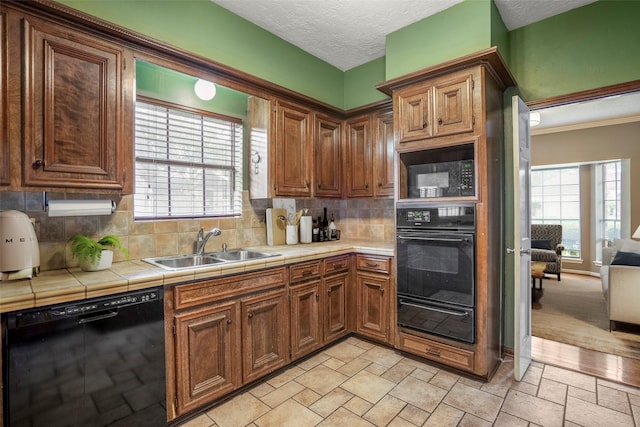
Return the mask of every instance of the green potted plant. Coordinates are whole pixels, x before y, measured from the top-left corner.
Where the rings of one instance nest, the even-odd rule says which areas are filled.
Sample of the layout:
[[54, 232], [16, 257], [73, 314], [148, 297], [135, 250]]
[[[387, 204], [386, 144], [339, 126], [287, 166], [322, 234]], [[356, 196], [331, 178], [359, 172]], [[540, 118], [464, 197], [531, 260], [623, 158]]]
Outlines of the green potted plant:
[[127, 249], [123, 247], [119, 238], [114, 235], [106, 235], [97, 241], [81, 234], [76, 234], [71, 239], [71, 253], [73, 258], [77, 260], [81, 269], [87, 271], [97, 271], [106, 269], [111, 267], [113, 256], [113, 249], [117, 249], [121, 252], [128, 258], [128, 253]]

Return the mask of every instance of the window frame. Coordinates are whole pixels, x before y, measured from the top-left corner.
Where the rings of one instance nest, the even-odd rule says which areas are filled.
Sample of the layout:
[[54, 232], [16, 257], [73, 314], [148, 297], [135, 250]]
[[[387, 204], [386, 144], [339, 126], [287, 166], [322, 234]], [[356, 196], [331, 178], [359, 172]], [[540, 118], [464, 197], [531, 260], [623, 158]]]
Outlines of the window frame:
[[[574, 164], [569, 165], [549, 165], [532, 167], [531, 174], [532, 174], [531, 181], [531, 201], [532, 207], [531, 222], [538, 224], [563, 224], [569, 221], [577, 221], [578, 236], [577, 240], [579, 247], [577, 254], [571, 254], [570, 249], [566, 248], [563, 250], [562, 255], [565, 258], [577, 260], [581, 259], [583, 249], [582, 246], [582, 234], [581, 229], [582, 225], [581, 210], [581, 172], [580, 165]], [[577, 174], [577, 184], [565, 184], [566, 186], [573, 185], [577, 185], [577, 193], [578, 200], [566, 201], [563, 204], [572, 203], [577, 203], [577, 218], [564, 218], [562, 215], [562, 207], [563, 203], [562, 199], [559, 200], [560, 206], [560, 217], [556, 218], [548, 217], [539, 218], [534, 215], [533, 208], [535, 198], [533, 188], [536, 187], [550, 187], [553, 185], [534, 185], [536, 181], [533, 176], [536, 172], [555, 171], [565, 171], [571, 169], [576, 170]], [[563, 194], [562, 189], [563, 183], [552, 184], [560, 187], [560, 196]], [[541, 200], [543, 205], [542, 209], [544, 210], [544, 194]], [[565, 227], [563, 227], [563, 244], [564, 242], [564, 231]]]
[[[170, 166], [202, 168], [202, 177], [201, 181], [203, 202], [203, 210], [206, 197], [206, 184], [205, 171], [230, 171], [231, 183], [227, 188], [230, 194], [228, 203], [231, 207], [229, 212], [208, 214], [196, 212], [186, 214], [166, 215], [159, 215], [154, 207], [155, 215], [141, 215], [136, 208], [136, 194], [137, 186], [134, 182], [134, 220], [152, 220], [210, 218], [236, 218], [242, 215], [242, 194], [244, 158], [244, 124], [242, 118], [234, 117], [179, 104], [174, 103], [147, 96], [137, 95], [133, 111], [137, 111], [138, 103], [142, 103], [167, 110], [168, 115], [171, 111], [199, 116], [201, 125], [200, 129], [201, 139], [204, 131], [203, 120], [205, 118], [224, 121], [235, 126], [233, 141], [230, 145], [230, 151], [231, 165], [215, 165], [204, 162], [200, 163], [186, 160], [169, 159], [170, 141], [167, 141], [167, 158], [137, 156], [138, 138], [136, 129], [138, 126], [137, 115], [134, 119], [134, 177], [138, 180], [138, 163], [150, 165], [157, 164]], [[168, 175], [167, 180], [168, 188], [167, 193], [167, 201], [169, 212], [171, 212], [171, 179]], [[169, 135], [169, 129], [166, 133], [167, 140]], [[235, 133], [239, 131], [239, 135]]]

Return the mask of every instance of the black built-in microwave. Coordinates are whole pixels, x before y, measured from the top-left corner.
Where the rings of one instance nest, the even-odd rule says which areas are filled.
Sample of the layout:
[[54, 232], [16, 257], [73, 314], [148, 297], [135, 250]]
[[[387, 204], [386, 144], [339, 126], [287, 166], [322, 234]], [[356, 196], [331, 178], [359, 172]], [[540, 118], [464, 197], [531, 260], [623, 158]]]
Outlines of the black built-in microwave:
[[407, 167], [408, 183], [408, 198], [454, 197], [469, 196], [475, 196], [475, 191], [474, 164], [473, 160], [459, 160], [455, 161], [411, 165]]

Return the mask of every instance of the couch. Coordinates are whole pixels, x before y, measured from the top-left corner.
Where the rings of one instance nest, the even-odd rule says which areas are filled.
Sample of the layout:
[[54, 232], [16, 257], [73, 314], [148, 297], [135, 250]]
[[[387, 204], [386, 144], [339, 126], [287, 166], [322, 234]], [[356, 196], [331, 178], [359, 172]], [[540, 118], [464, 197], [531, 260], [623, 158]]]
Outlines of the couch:
[[603, 258], [600, 273], [603, 294], [606, 301], [610, 324], [610, 330], [615, 330], [615, 322], [622, 322], [640, 325], [640, 242], [636, 242], [629, 239], [617, 239], [612, 247], [603, 248]]
[[531, 262], [546, 262], [546, 267], [544, 271], [547, 274], [556, 274], [559, 282], [561, 278], [561, 272], [562, 252], [565, 248], [562, 244], [562, 225], [556, 224], [531, 224]]

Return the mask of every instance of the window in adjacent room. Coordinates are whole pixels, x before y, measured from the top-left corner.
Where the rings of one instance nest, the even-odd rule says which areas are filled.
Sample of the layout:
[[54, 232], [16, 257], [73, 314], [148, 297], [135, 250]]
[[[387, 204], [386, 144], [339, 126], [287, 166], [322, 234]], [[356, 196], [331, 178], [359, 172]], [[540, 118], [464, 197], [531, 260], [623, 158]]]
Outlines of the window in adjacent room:
[[562, 167], [542, 168], [533, 169], [531, 173], [531, 223], [548, 224], [562, 224], [562, 243], [565, 247], [563, 256], [573, 258], [580, 258], [581, 254], [580, 211], [580, 171], [579, 166], [566, 166]]
[[242, 204], [242, 153], [243, 131], [242, 120], [157, 101], [139, 96], [136, 102], [135, 129], [135, 181], [134, 214], [136, 219], [179, 218], [241, 216]]
[[595, 242], [596, 252], [596, 261], [602, 261], [602, 252], [601, 248], [606, 245], [612, 244], [615, 239], [621, 238], [623, 228], [628, 228], [624, 220], [625, 216], [623, 212], [626, 202], [623, 197], [624, 193], [623, 189], [624, 183], [624, 170], [625, 164], [629, 161], [619, 160], [594, 164], [593, 167], [595, 171], [595, 230], [596, 238]]

